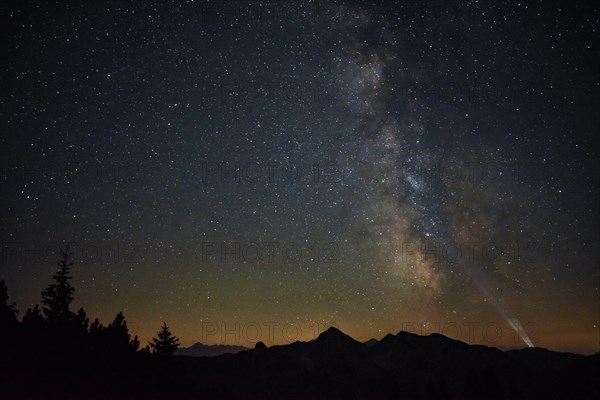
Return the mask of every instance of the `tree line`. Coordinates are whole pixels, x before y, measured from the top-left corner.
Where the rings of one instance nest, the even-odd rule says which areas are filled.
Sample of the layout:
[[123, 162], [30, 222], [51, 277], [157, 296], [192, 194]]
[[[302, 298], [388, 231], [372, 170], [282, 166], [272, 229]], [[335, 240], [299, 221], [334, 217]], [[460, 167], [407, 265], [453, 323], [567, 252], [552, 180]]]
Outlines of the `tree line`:
[[41, 304], [27, 309], [23, 317], [19, 322], [16, 304], [10, 300], [4, 280], [0, 280], [0, 351], [9, 355], [13, 354], [58, 357], [64, 360], [70, 357], [89, 357], [107, 359], [139, 353], [160, 356], [171, 356], [179, 345], [179, 341], [164, 322], [157, 334], [147, 346], [140, 348], [140, 343], [137, 336], [131, 337], [123, 312], [118, 313], [109, 325], [103, 326], [97, 318], [91, 324], [83, 307], [74, 312], [70, 309], [74, 298], [75, 288], [70, 284], [72, 263], [67, 245], [58, 264], [58, 269], [53, 275], [53, 281], [41, 294]]

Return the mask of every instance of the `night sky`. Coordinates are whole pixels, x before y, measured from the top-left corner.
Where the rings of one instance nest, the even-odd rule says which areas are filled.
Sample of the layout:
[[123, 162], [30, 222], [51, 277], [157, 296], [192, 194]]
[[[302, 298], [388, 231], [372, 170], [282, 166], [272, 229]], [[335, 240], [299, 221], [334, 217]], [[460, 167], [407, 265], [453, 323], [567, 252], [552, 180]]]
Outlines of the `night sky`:
[[197, 341], [251, 346], [260, 339], [268, 345], [312, 339], [331, 324], [360, 341], [406, 330], [424, 335], [436, 331], [467, 342], [507, 348], [534, 346], [587, 353], [600, 351], [599, 192], [599, 8], [596, 2], [554, 2], [414, 1], [402, 2], [258, 1], [38, 2], [4, 1], [1, 7], [3, 52], [0, 78], [1, 130], [0, 275], [21, 312], [38, 303], [56, 268], [60, 249], [69, 243], [74, 259], [75, 305], [107, 325], [122, 310], [132, 331], [146, 344], [165, 320], [185, 347]]

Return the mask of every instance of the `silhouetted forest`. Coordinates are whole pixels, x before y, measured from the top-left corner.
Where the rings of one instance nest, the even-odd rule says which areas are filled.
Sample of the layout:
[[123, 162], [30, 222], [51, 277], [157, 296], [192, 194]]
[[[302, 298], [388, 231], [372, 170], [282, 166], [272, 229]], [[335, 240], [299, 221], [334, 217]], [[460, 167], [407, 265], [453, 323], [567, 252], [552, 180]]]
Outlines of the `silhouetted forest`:
[[53, 281], [41, 294], [41, 304], [28, 309], [19, 321], [17, 307], [10, 299], [5, 282], [0, 280], [0, 345], [2, 385], [0, 397], [7, 395], [11, 398], [30, 398], [34, 396], [64, 398], [71, 395], [75, 398], [93, 398], [102, 392], [102, 388], [86, 386], [101, 377], [106, 378], [113, 376], [114, 380], [103, 380], [105, 387], [128, 387], [127, 382], [120, 382], [117, 374], [132, 376], [132, 370], [119, 370], [154, 357], [170, 356], [178, 347], [179, 341], [170, 331], [165, 322], [149, 344], [142, 348], [137, 336], [131, 337], [124, 314], [120, 311], [106, 327], [96, 318], [91, 324], [83, 307], [75, 312], [70, 309], [76, 289], [70, 284], [72, 264], [67, 246], [53, 276]]
[[193, 357], [172, 355], [180, 344], [164, 322], [150, 343], [142, 348], [137, 337], [131, 337], [125, 317], [120, 311], [106, 327], [96, 319], [90, 323], [83, 307], [74, 313], [70, 308], [76, 291], [70, 283], [72, 266], [67, 247], [49, 286], [41, 293], [41, 305], [28, 309], [20, 321], [16, 306], [11, 301], [4, 281], [0, 281], [0, 399], [328, 399], [513, 399], [526, 398], [563, 399], [567, 398], [594, 399], [600, 394], [600, 354], [589, 356], [555, 352], [535, 348], [505, 352], [485, 346], [470, 345], [436, 334], [421, 336], [405, 332], [361, 344], [333, 327], [311, 342], [296, 342], [288, 345], [267, 347], [259, 341], [254, 349], [212, 357]]

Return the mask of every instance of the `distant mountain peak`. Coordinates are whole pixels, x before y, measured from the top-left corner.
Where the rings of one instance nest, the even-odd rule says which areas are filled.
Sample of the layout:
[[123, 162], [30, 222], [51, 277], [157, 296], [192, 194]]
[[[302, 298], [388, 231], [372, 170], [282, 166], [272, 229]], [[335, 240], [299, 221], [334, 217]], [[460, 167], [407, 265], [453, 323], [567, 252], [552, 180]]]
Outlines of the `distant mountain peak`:
[[317, 340], [325, 338], [337, 338], [344, 339], [348, 338], [353, 339], [338, 329], [334, 327], [329, 327], [326, 331], [322, 332], [318, 337]]
[[324, 345], [328, 347], [332, 346], [335, 347], [340, 345], [345, 346], [353, 346], [357, 345], [362, 346], [362, 344], [354, 339], [350, 336], [344, 333], [338, 329], [334, 327], [330, 327], [325, 331], [320, 334], [314, 342], [319, 345]]
[[257, 350], [263, 350], [267, 349], [267, 346], [261, 341], [260, 341], [256, 343], [254, 349]]

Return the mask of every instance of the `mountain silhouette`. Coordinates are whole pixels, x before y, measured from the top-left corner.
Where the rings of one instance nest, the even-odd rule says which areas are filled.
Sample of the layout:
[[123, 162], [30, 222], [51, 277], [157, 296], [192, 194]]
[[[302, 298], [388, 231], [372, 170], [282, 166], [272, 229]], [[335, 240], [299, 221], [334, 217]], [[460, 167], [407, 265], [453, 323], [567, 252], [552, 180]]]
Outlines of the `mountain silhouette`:
[[524, 349], [510, 350], [505, 353], [519, 361], [529, 366], [537, 368], [559, 369], [571, 363], [581, 360], [584, 356], [579, 354], [560, 352], [555, 352], [542, 348], [526, 348]]
[[[370, 347], [354, 339], [335, 328], [330, 328], [311, 342], [298, 342], [243, 352], [226, 358], [217, 357], [213, 372], [217, 375], [230, 373], [235, 364], [235, 380], [245, 384], [244, 392], [230, 391], [225, 397], [261, 398], [261, 394], [269, 393], [274, 398], [354, 398], [377, 399], [405, 398], [420, 399], [439, 398], [462, 399], [508, 399], [531, 398], [558, 399], [567, 397], [594, 398], [591, 394], [600, 392], [594, 377], [600, 366], [599, 356], [568, 355], [544, 350], [547, 364], [556, 365], [558, 369], [541, 368], [536, 363], [519, 360], [518, 351], [504, 352], [496, 348], [480, 345], [472, 345], [437, 334], [422, 336], [406, 332], [389, 335]], [[567, 367], [579, 371], [575, 375], [562, 367]], [[524, 354], [533, 353], [526, 349]]]
[[[359, 342], [335, 328], [330, 328], [311, 341], [269, 346], [259, 341], [253, 349], [241, 348], [240, 352], [214, 355], [214, 351], [240, 350], [234, 346], [207, 346], [198, 343], [178, 354], [208, 354], [204, 356], [175, 355], [170, 357], [155, 357], [141, 353], [112, 362], [76, 359], [70, 361], [68, 370], [49, 369], [42, 381], [30, 374], [32, 357], [22, 357], [3, 364], [1, 398], [119, 398], [170, 399], [174, 398], [215, 399], [429, 399], [435, 398], [454, 399], [563, 399], [567, 398], [594, 399], [600, 394], [600, 354], [589, 356], [555, 352], [543, 349], [529, 349], [505, 351], [481, 345], [471, 345], [437, 334], [422, 336], [406, 332], [387, 335], [379, 341]], [[67, 380], [77, 385], [63, 386], [54, 383]]]
[[243, 346], [225, 345], [205, 345], [199, 342], [198, 342], [187, 348], [180, 348], [175, 351], [175, 355], [198, 357], [207, 357], [220, 355], [225, 354], [229, 354], [236, 353], [249, 349]]

